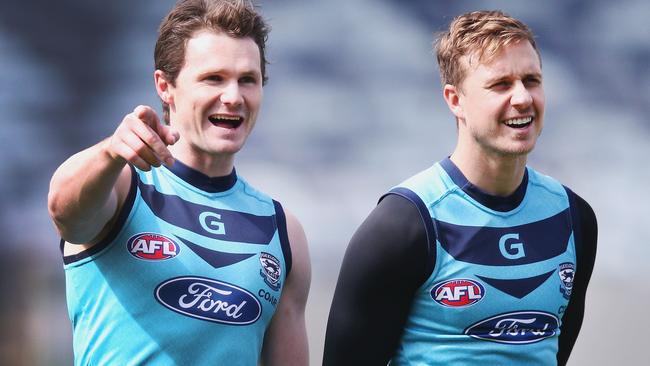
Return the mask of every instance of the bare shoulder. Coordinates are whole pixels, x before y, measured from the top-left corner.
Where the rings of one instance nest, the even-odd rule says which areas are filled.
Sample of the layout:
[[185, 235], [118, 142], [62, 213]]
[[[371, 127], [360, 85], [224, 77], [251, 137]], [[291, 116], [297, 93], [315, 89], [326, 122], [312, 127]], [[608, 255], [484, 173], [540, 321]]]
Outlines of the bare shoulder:
[[262, 365], [308, 365], [309, 356], [305, 318], [305, 311], [311, 279], [311, 270], [306, 236], [301, 224], [293, 214], [284, 209], [288, 239], [292, 255], [292, 264], [291, 269], [286, 279], [278, 305], [272, 320], [266, 331], [262, 351]]
[[307, 237], [301, 224], [295, 215], [285, 208], [284, 210], [286, 218], [287, 233], [291, 250], [292, 260], [292, 264], [291, 271], [289, 275], [288, 282], [297, 287], [302, 294], [303, 291], [306, 298], [308, 292], [311, 279], [311, 268]]
[[309, 257], [309, 247], [307, 241], [307, 237], [301, 223], [295, 215], [285, 208], [284, 211], [287, 222], [287, 234], [291, 248], [292, 267], [290, 276], [305, 282], [304, 284], [309, 288], [309, 284], [311, 281], [311, 265]]

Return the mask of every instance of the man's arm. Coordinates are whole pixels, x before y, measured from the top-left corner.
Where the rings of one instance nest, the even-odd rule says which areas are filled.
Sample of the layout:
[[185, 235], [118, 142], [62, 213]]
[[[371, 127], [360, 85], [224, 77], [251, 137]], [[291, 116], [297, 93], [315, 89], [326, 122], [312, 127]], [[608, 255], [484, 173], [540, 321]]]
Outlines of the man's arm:
[[288, 275], [275, 313], [265, 335], [262, 353], [262, 365], [267, 366], [282, 365], [293, 366], [304, 366], [309, 364], [308, 345], [305, 318], [305, 310], [311, 279], [311, 269], [306, 236], [301, 225], [293, 215], [285, 210], [286, 223], [292, 261], [291, 271]]
[[363, 365], [368, 366], [378, 365], [385, 366], [397, 349], [416, 291], [431, 273], [427, 236], [424, 222], [415, 204], [401, 196], [390, 194], [383, 199], [359, 228], [350, 241], [343, 261], [329, 316], [325, 344], [323, 366]]
[[568, 360], [579, 333], [583, 320], [585, 305], [585, 298], [588, 285], [593, 269], [596, 255], [597, 241], [597, 222], [594, 212], [588, 203], [583, 199], [571, 191], [567, 191], [573, 196], [574, 213], [574, 237], [576, 245], [578, 258], [576, 272], [570, 301], [563, 316], [557, 356], [558, 365], [565, 365]]
[[161, 125], [154, 111], [150, 107], [138, 106], [131, 114], [127, 115], [111, 137], [89, 148], [74, 155], [61, 165], [53, 175], [48, 196], [48, 209], [55, 226], [62, 238], [68, 242], [82, 244], [91, 243], [99, 238], [126, 198], [130, 185], [131, 170], [125, 164], [130, 163], [144, 170], [149, 170], [153, 166], [160, 166], [161, 162], [174, 161], [166, 146], [176, 142], [178, 135], [165, 126]]

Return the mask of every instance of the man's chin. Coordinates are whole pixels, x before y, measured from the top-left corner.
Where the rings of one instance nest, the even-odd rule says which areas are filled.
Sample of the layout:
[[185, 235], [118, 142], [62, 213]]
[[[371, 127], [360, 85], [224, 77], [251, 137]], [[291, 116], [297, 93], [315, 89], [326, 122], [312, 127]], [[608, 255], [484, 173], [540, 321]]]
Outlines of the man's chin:
[[535, 146], [534, 144], [531, 145], [515, 146], [505, 151], [505, 155], [518, 156], [525, 156], [532, 152]]
[[211, 146], [207, 149], [210, 154], [218, 156], [233, 155], [239, 152], [243, 148], [243, 143], [222, 143], [215, 146]]

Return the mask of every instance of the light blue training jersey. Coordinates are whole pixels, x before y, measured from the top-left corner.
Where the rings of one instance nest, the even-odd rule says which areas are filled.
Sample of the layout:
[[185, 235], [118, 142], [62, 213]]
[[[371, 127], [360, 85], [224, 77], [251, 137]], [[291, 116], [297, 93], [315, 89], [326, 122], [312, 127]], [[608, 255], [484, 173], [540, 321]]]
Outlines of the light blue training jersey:
[[568, 195], [560, 183], [527, 167], [523, 183], [511, 197], [502, 199], [482, 193], [466, 179], [450, 159], [446, 159], [395, 187], [390, 193], [401, 195], [415, 203], [428, 220], [426, 229], [436, 240], [430, 246], [436, 259], [433, 272], [416, 293], [399, 347], [391, 365], [555, 365], [562, 316], [570, 297], [576, 265], [576, 256]]
[[133, 169], [131, 190], [113, 231], [101, 242], [82, 254], [64, 257], [69, 315], [72, 322], [75, 365], [257, 365], [265, 332], [277, 306], [291, 262], [284, 212], [279, 203], [252, 187], [234, 172], [227, 177], [209, 178], [177, 161], [172, 168], [161, 167], [145, 172]]

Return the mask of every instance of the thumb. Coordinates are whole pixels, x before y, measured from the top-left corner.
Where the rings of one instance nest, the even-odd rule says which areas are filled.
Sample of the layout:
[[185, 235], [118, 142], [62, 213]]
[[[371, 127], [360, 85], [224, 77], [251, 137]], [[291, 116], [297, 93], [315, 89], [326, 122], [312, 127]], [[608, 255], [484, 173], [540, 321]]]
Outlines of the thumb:
[[172, 145], [176, 143], [180, 138], [180, 135], [178, 131], [167, 125], [162, 125], [162, 124], [158, 126], [158, 131], [159, 135], [163, 141], [166, 145]]

